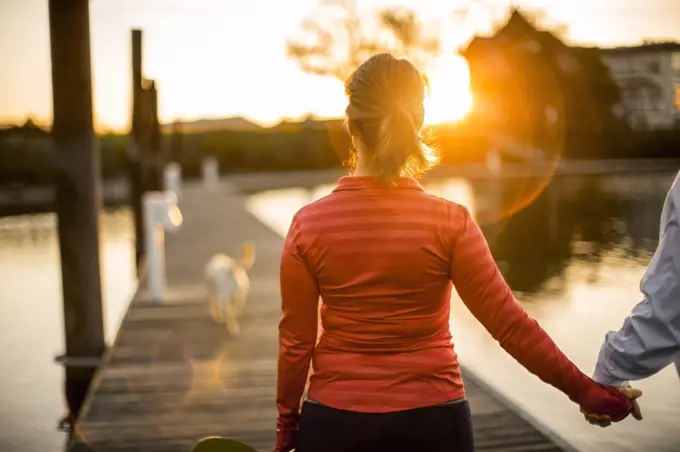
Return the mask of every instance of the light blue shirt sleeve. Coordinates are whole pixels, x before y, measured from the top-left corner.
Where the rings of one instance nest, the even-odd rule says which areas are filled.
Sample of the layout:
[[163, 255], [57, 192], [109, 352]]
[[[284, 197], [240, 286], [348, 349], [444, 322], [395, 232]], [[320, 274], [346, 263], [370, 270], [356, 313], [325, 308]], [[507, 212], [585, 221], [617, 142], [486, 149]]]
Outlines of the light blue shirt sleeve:
[[667, 197], [662, 215], [660, 243], [646, 272], [642, 279], [640, 287], [644, 298], [633, 310], [619, 331], [608, 333], [601, 348], [593, 379], [599, 383], [611, 386], [624, 386], [631, 380], [637, 380], [651, 376], [674, 362], [680, 375], [680, 184], [677, 179]]

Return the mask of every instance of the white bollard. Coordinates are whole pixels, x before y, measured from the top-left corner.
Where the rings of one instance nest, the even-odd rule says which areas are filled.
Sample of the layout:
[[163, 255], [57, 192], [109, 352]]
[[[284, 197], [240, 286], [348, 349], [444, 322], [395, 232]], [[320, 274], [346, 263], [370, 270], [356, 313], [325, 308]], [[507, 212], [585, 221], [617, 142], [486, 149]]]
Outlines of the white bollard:
[[501, 170], [502, 164], [500, 153], [497, 148], [492, 148], [487, 151], [486, 160], [486, 164], [487, 168], [493, 176], [498, 176]]
[[154, 191], [144, 193], [143, 198], [144, 225], [145, 231], [145, 251], [147, 267], [147, 290], [151, 300], [160, 301], [164, 299], [166, 286], [165, 263], [165, 253], [164, 236], [166, 230], [174, 232], [182, 225], [182, 215], [177, 205], [177, 195], [171, 191], [162, 192]]
[[171, 191], [175, 193], [178, 199], [181, 197], [182, 182], [182, 178], [181, 167], [179, 163], [175, 162], [171, 162], [165, 167], [164, 172], [164, 190]]
[[202, 174], [203, 182], [205, 187], [211, 189], [216, 188], [219, 183], [219, 165], [217, 159], [213, 157], [206, 157], [202, 162]]

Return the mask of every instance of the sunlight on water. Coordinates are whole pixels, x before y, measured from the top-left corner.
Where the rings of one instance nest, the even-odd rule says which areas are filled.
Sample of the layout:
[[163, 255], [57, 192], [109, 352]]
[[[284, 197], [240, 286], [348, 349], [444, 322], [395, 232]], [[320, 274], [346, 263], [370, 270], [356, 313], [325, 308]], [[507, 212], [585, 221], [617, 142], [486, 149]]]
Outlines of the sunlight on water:
[[291, 224], [293, 216], [300, 207], [312, 202], [315, 198], [310, 190], [299, 188], [283, 189], [277, 192], [281, 196], [267, 196], [265, 193], [252, 196], [248, 201], [246, 207], [249, 212], [254, 215], [267, 226], [283, 237], [285, 236]]
[[[668, 452], [680, 450], [680, 434], [677, 427], [680, 419], [680, 382], [674, 369], [670, 368], [636, 385], [645, 392], [641, 402], [645, 418], [643, 422], [626, 421], [607, 430], [591, 426], [583, 421], [577, 407], [559, 392], [535, 378], [504, 352], [454, 295], [452, 306], [451, 327], [457, 352], [466, 367], [482, 376], [484, 380], [581, 451], [641, 451]], [[562, 272], [544, 282], [539, 290], [532, 294], [515, 292], [525, 308], [548, 332], [560, 347], [580, 368], [590, 375], [606, 331], [618, 328], [629, 311], [639, 300], [639, 280], [651, 256], [649, 252], [641, 252], [636, 258], [630, 255], [624, 243], [605, 250], [598, 261], [573, 253]], [[333, 186], [329, 185], [314, 190], [296, 189], [265, 192], [253, 195], [246, 206], [250, 212], [282, 236], [286, 234], [292, 217], [298, 209], [332, 190]], [[466, 205], [475, 216], [475, 205], [484, 204], [484, 200], [478, 199], [469, 184], [462, 180], [445, 180], [425, 185], [428, 192]], [[658, 228], [658, 217], [639, 220], [640, 215], [632, 214], [631, 229], [641, 222], [652, 229], [652, 236]], [[665, 193], [663, 187], [647, 195], [643, 202], [662, 204]], [[526, 243], [528, 253], [534, 247], [541, 247], [541, 242]], [[592, 249], [586, 241], [579, 246]]]
[[[576, 407], [561, 394], [529, 374], [502, 350], [459, 301], [452, 305], [451, 327], [462, 362], [515, 402], [583, 451], [615, 450], [620, 451], [678, 451], [680, 446], [677, 426], [680, 415], [680, 381], [671, 366], [652, 378], [634, 384], [645, 392], [641, 402], [645, 418], [643, 422], [626, 421], [607, 430], [590, 426], [581, 420]], [[604, 256], [597, 269], [597, 281], [592, 281], [593, 265], [585, 261], [572, 261], [563, 276], [552, 282], [562, 287], [560, 292], [527, 296], [518, 295], [528, 313], [537, 320], [573, 362], [589, 375], [593, 369], [601, 343], [607, 331], [619, 328], [623, 320], [639, 299], [638, 283], [645, 267], [638, 265], [628, 266], [618, 258]]]
[[[289, 228], [294, 214], [302, 207], [331, 193], [335, 186], [334, 184], [328, 184], [309, 189], [305, 188], [296, 188], [267, 191], [250, 196], [246, 205], [246, 209], [278, 234], [284, 238]], [[426, 189], [431, 194], [463, 204], [470, 210], [471, 214], [475, 214], [473, 199], [470, 186], [461, 180], [449, 179], [426, 185]]]
[[[56, 428], [58, 420], [65, 414], [62, 386], [63, 369], [53, 362], [55, 357], [64, 352], [63, 316], [58, 238], [56, 232], [56, 216], [52, 214], [0, 218], [0, 273], [2, 280], [0, 288], [0, 356], [3, 370], [0, 377], [0, 451], [51, 451], [63, 447], [64, 437]], [[131, 213], [126, 209], [104, 213], [101, 217], [101, 233], [102, 289], [105, 305], [105, 324], [107, 340], [112, 342], [135, 286], [135, 271]]]
[[464, 180], [454, 179], [446, 179], [440, 181], [429, 183], [425, 188], [430, 194], [459, 203], [467, 207], [471, 215], [475, 216], [476, 212], [473, 194], [470, 186]]

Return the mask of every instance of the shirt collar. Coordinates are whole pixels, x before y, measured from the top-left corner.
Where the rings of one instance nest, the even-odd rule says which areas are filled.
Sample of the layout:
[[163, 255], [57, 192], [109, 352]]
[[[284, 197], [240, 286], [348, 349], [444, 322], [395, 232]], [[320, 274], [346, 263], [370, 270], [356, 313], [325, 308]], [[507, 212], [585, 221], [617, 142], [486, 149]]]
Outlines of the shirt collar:
[[391, 189], [389, 188], [423, 190], [422, 186], [413, 177], [402, 177], [396, 181], [395, 185], [391, 187], [386, 185], [375, 178], [367, 176], [344, 176], [339, 179], [336, 187], [334, 191], [362, 190], [367, 189]]

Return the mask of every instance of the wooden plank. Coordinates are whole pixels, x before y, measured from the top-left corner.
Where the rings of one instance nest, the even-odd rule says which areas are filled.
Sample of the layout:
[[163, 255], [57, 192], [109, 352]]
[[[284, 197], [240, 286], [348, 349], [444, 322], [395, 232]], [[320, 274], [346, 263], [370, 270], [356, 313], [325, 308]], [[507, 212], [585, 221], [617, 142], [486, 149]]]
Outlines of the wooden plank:
[[[178, 234], [168, 236], [167, 251], [170, 292], [176, 294], [171, 302], [159, 304], [147, 301], [141, 293], [135, 297], [123, 322], [115, 345], [97, 379], [83, 411], [79, 425], [79, 437], [96, 451], [187, 451], [196, 440], [209, 435], [229, 436], [247, 442], [259, 450], [269, 450], [274, 440], [277, 342], [277, 324], [281, 312], [277, 277], [281, 239], [244, 210], [244, 198], [232, 189], [222, 187], [213, 193], [189, 186], [184, 190], [183, 197], [186, 224]], [[242, 335], [237, 338], [228, 337], [223, 326], [213, 323], [202, 293], [202, 267], [209, 256], [218, 251], [237, 255], [244, 240], [254, 240], [259, 258], [253, 270], [253, 289], [241, 322]], [[478, 450], [554, 451], [560, 449], [546, 436], [470, 378], [465, 372], [466, 393], [473, 413], [474, 430]]]

